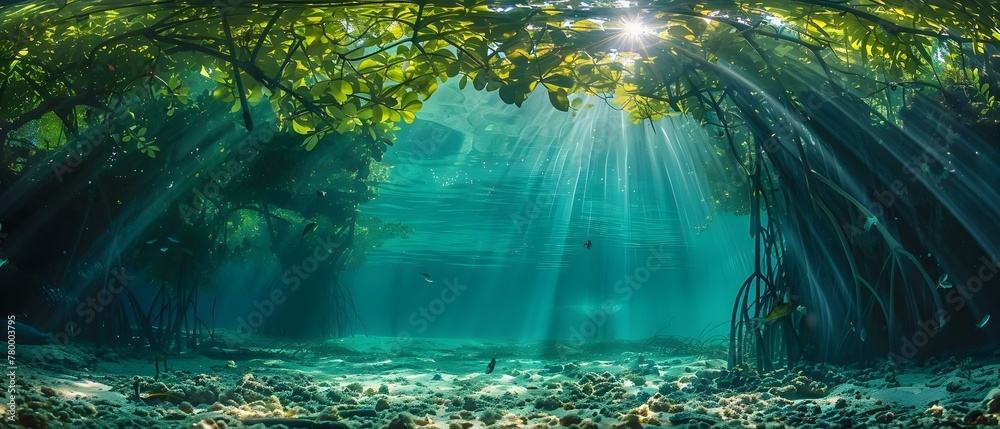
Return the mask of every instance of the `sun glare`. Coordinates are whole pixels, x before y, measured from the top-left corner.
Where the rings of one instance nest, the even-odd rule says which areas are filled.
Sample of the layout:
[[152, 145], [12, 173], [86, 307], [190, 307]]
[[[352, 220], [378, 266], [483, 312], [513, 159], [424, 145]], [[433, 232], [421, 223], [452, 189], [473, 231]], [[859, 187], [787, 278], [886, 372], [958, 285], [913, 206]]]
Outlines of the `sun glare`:
[[654, 29], [638, 15], [634, 17], [623, 17], [619, 24], [620, 33], [618, 34], [619, 44], [618, 48], [628, 51], [637, 52], [645, 49], [650, 37], [655, 34]]
[[641, 19], [637, 18], [625, 19], [623, 28], [627, 36], [631, 38], [636, 38], [640, 37], [649, 33], [649, 29]]

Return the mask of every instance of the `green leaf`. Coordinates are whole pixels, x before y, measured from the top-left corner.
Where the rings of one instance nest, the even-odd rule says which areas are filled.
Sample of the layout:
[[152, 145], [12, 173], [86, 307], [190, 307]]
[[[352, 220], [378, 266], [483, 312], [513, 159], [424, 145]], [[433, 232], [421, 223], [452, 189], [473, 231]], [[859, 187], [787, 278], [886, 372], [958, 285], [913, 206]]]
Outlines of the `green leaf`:
[[295, 133], [304, 135], [309, 133], [315, 130], [312, 126], [300, 122], [300, 118], [292, 121], [292, 128]]
[[675, 38], [684, 38], [689, 40], [693, 40], [694, 33], [690, 29], [685, 26], [679, 24], [670, 26], [667, 31], [669, 35]]
[[461, 70], [461, 64], [458, 62], [450, 62], [447, 66], [445, 72], [447, 77], [451, 78], [457, 76]]
[[594, 30], [601, 30], [603, 26], [589, 19], [582, 19], [575, 22], [570, 26], [573, 31], [584, 32]]
[[331, 81], [331, 88], [333, 88], [333, 95], [336, 100], [340, 103], [345, 103], [349, 96], [353, 94], [353, 87], [350, 83], [343, 80], [336, 81]]
[[543, 83], [547, 85], [552, 85], [558, 87], [567, 88], [571, 88], [575, 85], [575, 81], [572, 77], [563, 75], [551, 75], [543, 78]]
[[422, 102], [418, 100], [416, 101], [411, 102], [404, 106], [404, 110], [415, 113], [419, 111], [422, 107]]
[[504, 103], [509, 104], [514, 104], [515, 102], [516, 92], [512, 85], [505, 84], [501, 86], [498, 92], [501, 99]]
[[369, 58], [361, 62], [358, 68], [358, 72], [364, 74], [372, 72], [385, 67], [385, 64], [374, 59]]
[[400, 83], [405, 82], [406, 79], [403, 71], [401, 67], [392, 67], [387, 70], [386, 74], [386, 78], [395, 82], [399, 82]]
[[314, 98], [318, 99], [322, 97], [328, 90], [330, 85], [330, 81], [325, 81], [317, 83], [310, 88], [310, 93]]
[[371, 119], [373, 116], [373, 109], [370, 107], [363, 107], [362, 109], [358, 111], [357, 116], [358, 118], [363, 119]]
[[344, 120], [337, 126], [336, 131], [341, 134], [347, 133], [348, 132], [354, 129], [355, 124], [352, 121], [348, 120]]
[[558, 46], [565, 44], [568, 39], [564, 32], [556, 27], [555, 29], [551, 29], [548, 33], [552, 40], [555, 45]]
[[304, 140], [303, 144], [307, 152], [313, 150], [318, 143], [319, 139], [319, 135], [320, 134], [316, 133], [309, 136]]
[[562, 88], [559, 88], [555, 91], [550, 91], [548, 92], [550, 103], [557, 109], [564, 112], [569, 110], [569, 102], [566, 91]]
[[348, 117], [355, 117], [357, 114], [358, 110], [356, 105], [352, 103], [349, 103], [344, 105], [342, 110], [344, 114]]
[[782, 56], [781, 57], [785, 56], [794, 49], [794, 47], [790, 45], [784, 45], [778, 47], [774, 49], [774, 53], [778, 56]]
[[485, 72], [478, 72], [473, 80], [473, 86], [477, 91], [481, 91], [482, 89], [486, 87], [487, 81], [485, 76]]

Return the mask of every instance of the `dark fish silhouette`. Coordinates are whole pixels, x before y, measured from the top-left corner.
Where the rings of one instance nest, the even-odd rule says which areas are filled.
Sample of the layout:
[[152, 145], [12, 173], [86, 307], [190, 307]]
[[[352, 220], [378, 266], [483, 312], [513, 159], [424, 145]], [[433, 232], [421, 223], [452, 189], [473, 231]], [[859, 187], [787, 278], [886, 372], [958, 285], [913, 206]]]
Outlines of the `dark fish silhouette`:
[[322, 190], [320, 190], [316, 192], [319, 197], [325, 197], [327, 194], [327, 192]]
[[589, 239], [582, 245], [588, 249], [591, 249], [592, 245], [592, 241]]
[[312, 232], [316, 230], [318, 227], [318, 223], [314, 222], [310, 222], [310, 223], [306, 225], [303, 231], [302, 236], [303, 239]]
[[432, 277], [429, 274], [421, 272], [420, 275], [426, 282], [432, 283], [433, 281]]
[[495, 368], [496, 362], [495, 356], [488, 365], [488, 369], [486, 373], [487, 374], [489, 374], [493, 372]]
[[248, 249], [252, 247], [252, 243], [249, 241], [248, 237], [244, 237], [243, 241], [243, 245], [244, 249]]

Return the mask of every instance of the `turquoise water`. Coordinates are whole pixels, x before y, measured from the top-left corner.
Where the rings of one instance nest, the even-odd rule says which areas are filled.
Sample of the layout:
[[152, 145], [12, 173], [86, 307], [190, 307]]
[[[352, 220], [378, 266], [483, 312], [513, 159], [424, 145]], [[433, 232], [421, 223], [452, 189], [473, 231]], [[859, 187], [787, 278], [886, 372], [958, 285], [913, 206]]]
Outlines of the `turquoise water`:
[[[669, 118], [652, 126], [629, 123], [621, 112], [599, 104], [576, 115], [553, 111], [543, 94], [530, 98], [522, 108], [506, 105], [489, 94], [446, 84], [427, 102], [417, 122], [402, 127], [397, 141], [384, 157], [390, 168], [387, 182], [378, 184], [378, 197], [360, 206], [359, 214], [408, 230], [404, 237], [389, 238], [376, 248], [364, 249], [364, 259], [346, 268], [340, 280], [351, 292], [359, 321], [352, 333], [389, 337], [414, 336], [516, 341], [553, 340], [573, 342], [649, 338], [655, 333], [705, 338], [727, 334], [734, 285], [743, 282], [754, 257], [746, 217], [713, 211], [704, 170], [716, 159], [705, 153], [706, 131], [682, 117]], [[215, 321], [223, 328], [237, 328], [281, 275], [268, 253], [258, 250], [221, 266], [217, 277], [221, 285]]]
[[[402, 331], [433, 337], [499, 338], [507, 340], [566, 339], [644, 339], [665, 326], [668, 333], [696, 337], [714, 327], [721, 334], [732, 298], [732, 285], [743, 281], [753, 256], [746, 218], [711, 212], [704, 174], [706, 155], [700, 149], [707, 137], [703, 130], [679, 116], [654, 125], [628, 123], [622, 113], [601, 105], [573, 116], [552, 110], [543, 94], [534, 94], [522, 108], [506, 105], [489, 94], [445, 85], [425, 106], [420, 120], [405, 128], [385, 159], [393, 166], [376, 199], [361, 206], [361, 213], [413, 228], [407, 239], [392, 239], [368, 255], [366, 263], [347, 275], [354, 287], [356, 303], [371, 334], [392, 335]], [[444, 281], [455, 283], [462, 292], [452, 303], [428, 307], [441, 293]], [[436, 282], [428, 283], [419, 274], [429, 273]], [[426, 306], [431, 317], [418, 311]]]

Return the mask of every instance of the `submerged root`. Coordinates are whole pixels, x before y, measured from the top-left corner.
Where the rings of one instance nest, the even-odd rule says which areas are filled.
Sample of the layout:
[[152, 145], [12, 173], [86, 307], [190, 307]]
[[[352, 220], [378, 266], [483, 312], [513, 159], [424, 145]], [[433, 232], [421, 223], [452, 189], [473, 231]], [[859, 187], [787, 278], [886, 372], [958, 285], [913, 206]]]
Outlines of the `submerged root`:
[[729, 341], [728, 337], [721, 335], [717, 335], [705, 338], [699, 338], [687, 337], [676, 335], [666, 335], [659, 333], [664, 329], [661, 329], [646, 341], [645, 348], [659, 354], [672, 355], [689, 355], [701, 357], [721, 358], [724, 359], [728, 354], [728, 345]]

